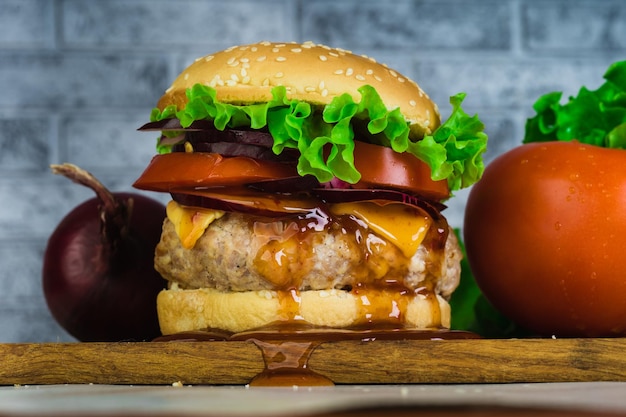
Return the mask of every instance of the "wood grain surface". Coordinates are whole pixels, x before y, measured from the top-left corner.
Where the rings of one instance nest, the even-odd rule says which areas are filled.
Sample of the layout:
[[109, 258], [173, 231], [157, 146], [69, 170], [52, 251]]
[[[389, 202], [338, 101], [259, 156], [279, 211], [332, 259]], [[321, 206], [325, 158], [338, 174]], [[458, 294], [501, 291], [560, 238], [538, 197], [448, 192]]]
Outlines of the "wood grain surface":
[[[518, 339], [498, 340], [483, 339], [477, 340], [332, 341], [320, 344], [312, 353], [308, 362], [308, 368], [328, 378], [337, 384], [489, 383], [536, 382], [626, 381], [626, 339]], [[263, 357], [259, 348], [252, 342], [240, 341], [171, 341], [167, 342], [118, 343], [0, 344], [0, 385], [85, 383], [104, 384], [170, 384], [178, 382], [185, 384], [247, 384], [264, 369]]]

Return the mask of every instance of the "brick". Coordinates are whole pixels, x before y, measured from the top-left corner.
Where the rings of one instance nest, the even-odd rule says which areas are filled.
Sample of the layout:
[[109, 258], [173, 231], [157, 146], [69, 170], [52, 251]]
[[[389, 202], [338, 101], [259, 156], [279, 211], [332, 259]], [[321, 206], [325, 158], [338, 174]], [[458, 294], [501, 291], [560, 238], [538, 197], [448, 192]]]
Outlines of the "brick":
[[38, 240], [18, 240], [9, 242], [5, 242], [0, 241], [0, 264], [3, 266], [0, 269], [0, 298], [3, 308], [7, 308], [11, 306], [19, 307], [20, 303], [19, 299], [32, 299], [39, 303], [43, 303], [44, 301], [41, 278], [42, 264], [45, 242], [42, 238]]
[[0, 196], [7, 204], [0, 205], [0, 240], [6, 240], [32, 238], [47, 238], [63, 216], [79, 203], [95, 195], [83, 186], [72, 184], [69, 180], [48, 174], [50, 176], [22, 177], [0, 180]]
[[144, 111], [135, 111], [124, 113], [117, 111], [112, 111], [105, 114], [74, 114], [62, 118], [59, 124], [60, 138], [63, 142], [62, 160], [72, 162], [96, 174], [116, 173], [121, 170], [136, 171], [144, 168], [156, 153], [156, 140], [159, 132], [140, 132], [136, 130], [149, 120], [150, 107]]
[[40, 305], [34, 306], [26, 300], [24, 300], [24, 305], [19, 308], [13, 309], [0, 308], [0, 314], [3, 318], [0, 322], [0, 331], [2, 343], [52, 343], [73, 342], [77, 341], [57, 324], [45, 306]]
[[202, 45], [225, 42], [234, 44], [252, 42], [265, 39], [276, 40], [290, 40], [295, 37], [295, 3], [289, 0], [275, 1], [208, 1], [186, 0], [173, 2], [168, 0], [118, 0], [99, 2], [88, 2], [81, 0], [70, 0], [63, 3], [64, 24], [63, 29], [63, 39], [67, 45], [91, 46], [95, 45], [145, 47], [160, 48], [177, 45]]
[[50, 155], [50, 147], [48, 140], [51, 134], [51, 123], [49, 119], [45, 118], [23, 118], [0, 118], [0, 172], [6, 173], [10, 172], [41, 171], [46, 169]]
[[579, 54], [581, 50], [588, 51], [602, 51], [613, 50], [622, 52], [626, 46], [626, 1], [591, 1], [583, 2], [561, 1], [551, 2], [529, 2], [523, 6], [522, 10], [524, 43], [525, 47], [532, 51], [550, 51], [561, 50]]
[[457, 49], [506, 50], [510, 48], [512, 40], [511, 27], [511, 12], [508, 2], [492, 1], [471, 2], [400, 0], [392, 3], [379, 1], [343, 1], [324, 0], [312, 2], [302, 2], [302, 29], [303, 37], [336, 46], [347, 48], [359, 46], [372, 46], [390, 48], [409, 47], [423, 49]]
[[53, 47], [55, 37], [54, 18], [54, 6], [55, 2], [47, 0], [0, 0], [0, 43], [0, 47], [14, 48], [43, 47]]
[[595, 90], [603, 81], [602, 77], [610, 61], [599, 59], [583, 61], [562, 59], [558, 60], [508, 60], [475, 58], [460, 60], [427, 60], [416, 62], [417, 81], [439, 106], [443, 114], [449, 109], [448, 96], [460, 92], [467, 92], [465, 103], [469, 109], [481, 107], [498, 108], [519, 108], [531, 112], [533, 104], [540, 95], [553, 91], [565, 91], [565, 96], [577, 93], [582, 84]]
[[35, 54], [30, 53], [0, 52], [0, 94], [0, 106], [47, 109], [98, 107], [141, 107], [152, 108], [170, 82], [169, 64], [164, 56], [111, 54], [105, 55], [91, 53], [83, 54], [67, 53], [63, 54], [50, 52]]

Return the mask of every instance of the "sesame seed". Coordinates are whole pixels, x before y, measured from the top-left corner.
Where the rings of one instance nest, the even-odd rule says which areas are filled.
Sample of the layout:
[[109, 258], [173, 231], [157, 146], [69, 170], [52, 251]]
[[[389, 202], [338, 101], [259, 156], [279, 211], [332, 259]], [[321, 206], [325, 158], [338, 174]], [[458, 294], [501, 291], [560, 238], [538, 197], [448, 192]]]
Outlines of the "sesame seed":
[[301, 45], [302, 48], [309, 49], [313, 47], [314, 45], [315, 44], [311, 41], [307, 41], [302, 44]]
[[187, 73], [185, 73], [183, 78], [185, 79], [183, 80], [188, 80], [189, 78], [189, 74]]
[[263, 41], [259, 43], [261, 44], [259, 45], [268, 46], [272, 44], [268, 41]]
[[361, 81], [365, 81], [365, 77], [363, 75], [359, 74], [358, 74], [354, 77], [358, 80]]
[[246, 77], [247, 75], [247, 70], [244, 68], [242, 68], [240, 72], [240, 74], [242, 77]]
[[249, 58], [244, 57], [239, 59], [240, 61], [240, 62], [244, 63], [248, 63], [249, 62]]
[[262, 83], [263, 86], [269, 86], [270, 82], [268, 78], [265, 78]]
[[327, 54], [333, 57], [339, 57], [339, 54], [338, 53], [330, 52]]
[[382, 82], [382, 78], [380, 76], [376, 75], [374, 75], [374, 79], [378, 80], [376, 81]]
[[275, 60], [278, 62], [283, 62], [287, 60], [287, 58], [282, 56], [278, 56], [280, 57], [276, 57]]
[[282, 72], [278, 72], [275, 74], [275, 78], [282, 78], [284, 75], [284, 73]]
[[374, 71], [372, 69], [368, 69], [367, 71], [366, 69], [366, 75], [372, 75]]
[[230, 79], [236, 82], [240, 81], [239, 80], [239, 77], [235, 74], [231, 74]]
[[252, 79], [248, 76], [244, 76], [242, 80], [242, 83], [245, 84], [249, 84], [251, 80]]
[[238, 65], [238, 60], [234, 57], [232, 57], [227, 60], [226, 64], [230, 66], [234, 66]]
[[353, 73], [354, 72], [352, 68], [347, 68], [345, 74], [347, 76], [351, 76]]
[[339, 70], [335, 70], [334, 73], [334, 74], [339, 75], [343, 74], [345, 72], [341, 69], [337, 69]]
[[415, 107], [417, 104], [415, 100], [410, 100], [409, 102], [410, 106]]
[[323, 89], [321, 92], [321, 94], [324, 98], [325, 97], [328, 95], [328, 91], [327, 89]]
[[251, 52], [257, 52], [258, 50], [259, 49], [255, 46], [254, 46], [250, 48]]
[[284, 47], [287, 45], [283, 43], [279, 43], [281, 44], [275, 44], [275, 47], [280, 48]]
[[318, 87], [319, 90], [323, 90], [325, 87], [325, 83], [323, 79], [319, 84]]
[[214, 87], [218, 84], [218, 80], [220, 80], [220, 76], [218, 75], [217, 75], [213, 77], [209, 83], [209, 86]]
[[208, 55], [210, 56], [207, 56], [203, 59], [207, 62], [212, 61], [210, 60], [214, 59], [214, 56], [212, 55]]
[[238, 84], [237, 81], [230, 79], [226, 81], [226, 85], [232, 87], [237, 85]]
[[328, 60], [328, 57], [324, 55], [319, 55], [319, 59], [322, 61], [324, 61], [324, 62]]
[[261, 62], [266, 60], [266, 56], [260, 56], [256, 58], [257, 63], [258, 62]]
[[398, 77], [398, 82], [403, 83], [407, 80], [406, 79], [402, 77]]
[[395, 78], [399, 77], [398, 76], [398, 74], [393, 70], [389, 69], [389, 74]]
[[295, 48], [291, 49], [291, 52], [295, 53], [299, 53], [303, 51], [302, 50], [301, 48]]
[[305, 92], [315, 92], [317, 89], [314, 87], [309, 86], [304, 88]]
[[272, 47], [272, 52], [276, 53], [280, 51], [280, 49], [276, 47], [274, 47], [273, 49]]
[[173, 87], [172, 86], [168, 87], [165, 91], [165, 93], [170, 93], [173, 89]]

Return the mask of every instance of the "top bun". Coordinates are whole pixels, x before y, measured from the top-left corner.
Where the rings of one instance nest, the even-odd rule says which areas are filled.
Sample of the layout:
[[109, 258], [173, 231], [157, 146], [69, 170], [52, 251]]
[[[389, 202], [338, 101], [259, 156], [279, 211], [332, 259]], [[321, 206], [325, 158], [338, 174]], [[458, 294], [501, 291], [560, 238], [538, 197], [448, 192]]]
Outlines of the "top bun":
[[356, 102], [360, 101], [360, 93], [356, 90], [367, 83], [374, 87], [389, 110], [399, 109], [410, 124], [412, 137], [419, 138], [434, 131], [441, 123], [438, 108], [415, 82], [371, 58], [355, 55], [348, 51], [310, 43], [277, 43], [263, 42], [255, 44], [236, 46], [199, 58], [179, 75], [158, 102], [157, 107], [161, 109], [173, 104], [180, 109], [187, 104], [186, 89], [198, 83], [215, 88], [218, 101], [235, 104], [248, 104], [266, 102], [272, 98], [271, 89], [276, 86], [286, 86], [287, 98], [303, 100], [315, 105], [326, 105], [336, 96], [349, 93]]

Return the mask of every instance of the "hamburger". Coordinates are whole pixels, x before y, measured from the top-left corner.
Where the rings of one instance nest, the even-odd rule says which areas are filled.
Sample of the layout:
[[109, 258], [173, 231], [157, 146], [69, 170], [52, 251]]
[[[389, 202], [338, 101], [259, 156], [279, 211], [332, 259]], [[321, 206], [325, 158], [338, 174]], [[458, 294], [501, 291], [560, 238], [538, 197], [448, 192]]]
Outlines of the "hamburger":
[[394, 328], [439, 329], [450, 327], [450, 307], [447, 301], [459, 282], [461, 253], [456, 236], [441, 213], [453, 192], [476, 182], [484, 169], [481, 157], [488, 141], [478, 117], [470, 117], [461, 109], [464, 93], [451, 97], [452, 112], [448, 120], [441, 124], [439, 108], [414, 81], [366, 56], [311, 43], [259, 43], [233, 47], [197, 59], [178, 76], [157, 103], [150, 120], [140, 130], [160, 132], [156, 154], [134, 185], [138, 189], [169, 193], [171, 197], [155, 257], [155, 268], [169, 283], [156, 300], [162, 334], [211, 329], [235, 333], [269, 326], [303, 324], [320, 328], [351, 329], [390, 326]]

